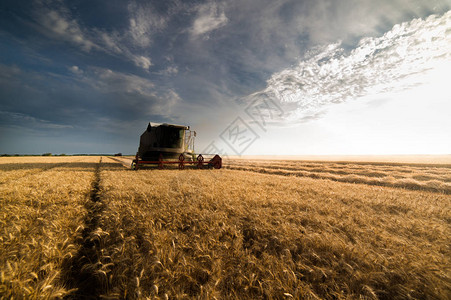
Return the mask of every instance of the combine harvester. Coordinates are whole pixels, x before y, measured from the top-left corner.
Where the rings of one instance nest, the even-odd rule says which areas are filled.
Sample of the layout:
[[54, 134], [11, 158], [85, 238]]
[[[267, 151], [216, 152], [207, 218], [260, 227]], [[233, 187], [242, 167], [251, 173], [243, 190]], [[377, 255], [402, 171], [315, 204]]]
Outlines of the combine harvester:
[[156, 165], [161, 169], [166, 165], [178, 165], [178, 169], [184, 169], [186, 165], [193, 165], [200, 169], [205, 167], [219, 169], [222, 167], [222, 160], [219, 155], [205, 154], [205, 156], [213, 156], [207, 161], [202, 154], [196, 155], [194, 151], [194, 140], [196, 135], [196, 131], [191, 131], [189, 126], [166, 124], [149, 123], [145, 132], [140, 137], [140, 144], [136, 156], [131, 165], [132, 169], [137, 170], [144, 166]]

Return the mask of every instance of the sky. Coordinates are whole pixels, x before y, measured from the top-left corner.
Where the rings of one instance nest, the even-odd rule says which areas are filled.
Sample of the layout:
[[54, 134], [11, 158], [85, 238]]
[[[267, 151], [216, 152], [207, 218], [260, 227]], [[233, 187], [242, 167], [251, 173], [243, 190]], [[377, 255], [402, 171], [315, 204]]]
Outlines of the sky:
[[1, 0], [0, 5], [0, 154], [83, 153], [113, 153], [136, 154], [140, 137], [149, 122], [188, 125], [197, 132], [195, 152], [228, 155], [266, 155], [451, 154], [451, 0], [262, 0], [192, 1], [170, 0], [129, 1], [115, 0], [47, 0], [19, 1]]

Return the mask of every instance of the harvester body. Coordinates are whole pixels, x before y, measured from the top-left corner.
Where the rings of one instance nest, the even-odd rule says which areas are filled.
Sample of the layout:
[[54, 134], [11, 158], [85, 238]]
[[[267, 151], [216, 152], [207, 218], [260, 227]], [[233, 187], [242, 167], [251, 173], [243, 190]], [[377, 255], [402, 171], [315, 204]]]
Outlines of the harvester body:
[[219, 155], [215, 155], [207, 161], [202, 154], [195, 154], [194, 149], [194, 139], [196, 135], [196, 131], [191, 131], [189, 126], [163, 123], [164, 124], [153, 123], [149, 123], [145, 132], [140, 137], [140, 143], [136, 157], [132, 164], [132, 168], [137, 170], [140, 166], [149, 165], [158, 165], [159, 168], [163, 168], [164, 165], [178, 164], [179, 169], [184, 169], [185, 165], [191, 164], [195, 165], [199, 168], [207, 167], [220, 169], [222, 165], [222, 160]]
[[158, 160], [161, 154], [166, 159], [171, 159], [178, 158], [180, 154], [191, 155], [194, 151], [194, 144], [190, 140], [194, 141], [195, 132], [190, 130], [189, 126], [170, 124], [163, 124], [149, 123], [145, 132], [140, 137], [140, 144], [138, 150], [138, 155], [144, 160]]

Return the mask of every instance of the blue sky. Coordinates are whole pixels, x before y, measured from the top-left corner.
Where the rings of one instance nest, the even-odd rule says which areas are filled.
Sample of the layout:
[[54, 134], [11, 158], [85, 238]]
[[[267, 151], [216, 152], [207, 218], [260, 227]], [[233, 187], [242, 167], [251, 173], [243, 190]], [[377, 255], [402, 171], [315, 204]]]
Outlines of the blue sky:
[[140, 134], [145, 130], [147, 122], [164, 122], [191, 125], [197, 132], [196, 151], [201, 152], [218, 152], [225, 155], [250, 154], [442, 154], [451, 153], [450, 88], [446, 78], [451, 78], [451, 0], [423, 1], [392, 0], [388, 1], [325, 0], [219, 1], [6, 1], [0, 3], [0, 153], [136, 153]]

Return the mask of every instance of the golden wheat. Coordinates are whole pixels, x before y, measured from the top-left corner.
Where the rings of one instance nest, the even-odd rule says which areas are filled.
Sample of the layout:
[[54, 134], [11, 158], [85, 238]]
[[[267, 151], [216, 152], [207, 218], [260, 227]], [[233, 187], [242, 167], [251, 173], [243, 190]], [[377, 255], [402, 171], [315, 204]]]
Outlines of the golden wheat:
[[[78, 247], [73, 242], [73, 237], [80, 226], [84, 211], [83, 205], [88, 196], [92, 179], [92, 174], [85, 164], [70, 163], [81, 159], [77, 158], [54, 159], [50, 158], [28, 158], [30, 163], [26, 163], [21, 159], [16, 171], [9, 165], [6, 172], [3, 168], [2, 174], [9, 173], [0, 188], [2, 207], [0, 217], [1, 230], [0, 235], [0, 255], [1, 277], [0, 295], [4, 298], [24, 298], [29, 299], [61, 297], [69, 293], [59, 282], [61, 266], [63, 259], [74, 254]], [[23, 173], [24, 165], [28, 168], [28, 172]], [[93, 158], [85, 158], [88, 163]], [[0, 168], [6, 165], [4, 161]]]
[[113, 261], [122, 262], [109, 267], [105, 275], [106, 286], [115, 287], [105, 292], [110, 296], [130, 295], [148, 297], [253, 298], [316, 298], [376, 297], [387, 298], [445, 298], [450, 295], [449, 287], [450, 248], [446, 237], [450, 235], [449, 223], [450, 219], [449, 196], [434, 194], [310, 179], [258, 174], [240, 171], [205, 171], [189, 170], [182, 172], [150, 170], [136, 172], [111, 170], [102, 172], [102, 198], [108, 199], [108, 207], [101, 218], [102, 230], [109, 233], [104, 235], [105, 255]]
[[[449, 181], [448, 168], [443, 166], [355, 163], [279, 161], [274, 163], [261, 161], [251, 165], [246, 162], [227, 163], [229, 167], [253, 170], [148, 170], [132, 171], [106, 157], [99, 165], [99, 157], [54, 161], [58, 166], [30, 167], [29, 174], [19, 178], [13, 174], [0, 186], [2, 198], [1, 233], [1, 280], [0, 295], [6, 298], [46, 298], [57, 297], [88, 298], [175, 299], [194, 298], [211, 299], [364, 298], [368, 299], [415, 298], [447, 299], [451, 297], [451, 251], [449, 243], [451, 217], [450, 196], [436, 189], [429, 193], [431, 180], [440, 185]], [[420, 182], [428, 183], [424, 191], [417, 189]], [[26, 168], [17, 165], [17, 172]], [[389, 180], [392, 187], [383, 186]]]
[[383, 163], [343, 162], [339, 163], [333, 162], [314, 162], [292, 161], [276, 161], [256, 160], [252, 161], [234, 160], [227, 160], [225, 163], [225, 168], [270, 174], [327, 179], [341, 182], [356, 183], [403, 188], [408, 189], [433, 191], [442, 193], [451, 194], [451, 166], [442, 164], [407, 164], [403, 165], [392, 163]]

